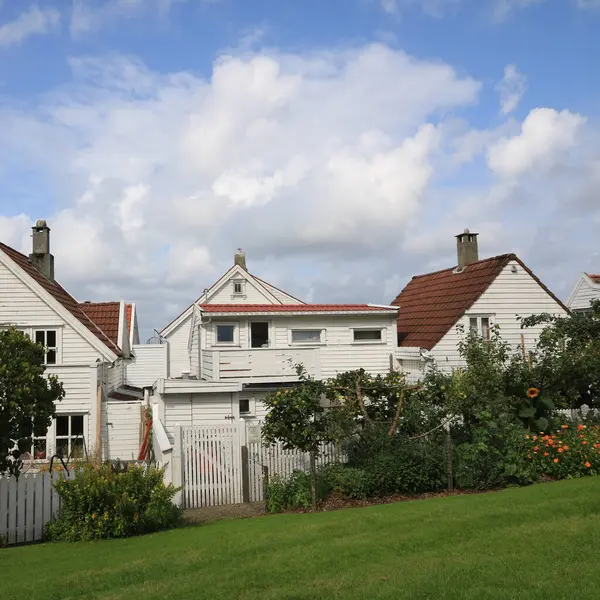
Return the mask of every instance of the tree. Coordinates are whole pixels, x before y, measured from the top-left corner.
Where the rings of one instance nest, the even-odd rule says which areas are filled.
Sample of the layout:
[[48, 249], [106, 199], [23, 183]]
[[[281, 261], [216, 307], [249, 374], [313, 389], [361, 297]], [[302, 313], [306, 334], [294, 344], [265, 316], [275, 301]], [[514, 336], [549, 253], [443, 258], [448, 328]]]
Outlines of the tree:
[[319, 455], [323, 443], [336, 441], [335, 415], [324, 403], [326, 388], [325, 384], [310, 377], [302, 365], [297, 365], [296, 370], [300, 379], [299, 385], [293, 388], [280, 390], [266, 396], [264, 402], [268, 410], [262, 432], [263, 440], [270, 445], [280, 441], [286, 450], [298, 450], [310, 453], [311, 489], [313, 509], [316, 509], [317, 500], [316, 491], [316, 459]]
[[55, 402], [64, 398], [64, 390], [57, 377], [52, 375], [45, 377], [44, 357], [45, 349], [40, 345], [35, 343], [25, 334], [15, 328], [11, 327], [0, 332], [0, 472], [18, 475], [21, 463], [20, 456], [31, 448], [33, 432], [45, 435], [55, 413]]
[[526, 328], [544, 324], [548, 326], [541, 333], [532, 358], [532, 370], [542, 393], [552, 396], [556, 405], [562, 408], [579, 408], [583, 405], [600, 406], [600, 301], [594, 301], [585, 313], [572, 312], [565, 316], [558, 316], [547, 314], [537, 315], [523, 319], [522, 326]]

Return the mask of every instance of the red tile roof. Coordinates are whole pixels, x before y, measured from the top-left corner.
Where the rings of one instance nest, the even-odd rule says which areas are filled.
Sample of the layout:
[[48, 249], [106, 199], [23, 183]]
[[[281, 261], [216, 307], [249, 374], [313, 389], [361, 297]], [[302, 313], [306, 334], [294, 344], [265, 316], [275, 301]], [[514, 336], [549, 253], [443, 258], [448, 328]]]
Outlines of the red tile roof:
[[407, 347], [420, 347], [431, 350], [456, 323], [459, 319], [475, 302], [496, 278], [507, 264], [512, 261], [518, 262], [561, 307], [567, 310], [563, 303], [551, 293], [521, 260], [515, 254], [507, 254], [481, 260], [466, 267], [463, 271], [454, 273], [455, 267], [428, 274], [413, 277], [392, 304], [400, 307], [398, 322], [399, 345]]
[[99, 303], [85, 302], [78, 305], [88, 316], [111, 340], [116, 346], [120, 346], [120, 341], [118, 337], [119, 327], [120, 302], [103, 302]]
[[600, 274], [591, 274], [588, 273], [586, 274], [594, 283], [599, 284], [600, 284]]
[[37, 283], [77, 319], [113, 352], [120, 356], [120, 350], [116, 344], [95, 324], [85, 312], [81, 310], [80, 306], [77, 302], [58, 282], [49, 280], [32, 264], [26, 256], [6, 245], [0, 242], [0, 249], [19, 267]]
[[214, 313], [235, 313], [268, 312], [272, 313], [283, 312], [372, 312], [390, 311], [393, 307], [387, 307], [364, 304], [301, 304], [297, 305], [291, 304], [282, 305], [270, 304], [201, 304], [200, 306], [205, 312]]
[[133, 305], [131, 304], [126, 304], [125, 309], [126, 307], [126, 314], [127, 330], [130, 335], [133, 327], [132, 320]]

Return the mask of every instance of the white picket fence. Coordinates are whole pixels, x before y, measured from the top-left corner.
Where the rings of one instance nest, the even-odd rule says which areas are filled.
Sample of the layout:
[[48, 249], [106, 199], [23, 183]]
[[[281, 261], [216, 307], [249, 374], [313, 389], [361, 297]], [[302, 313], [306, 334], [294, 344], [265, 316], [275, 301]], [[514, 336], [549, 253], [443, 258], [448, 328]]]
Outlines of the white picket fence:
[[[183, 487], [180, 502], [184, 508], [191, 508], [241, 503], [245, 501], [264, 501], [265, 474], [270, 478], [275, 476], [288, 477], [296, 470], [308, 471], [310, 467], [310, 454], [297, 451], [284, 450], [282, 445], [266, 446], [256, 439], [247, 443], [245, 423], [227, 425], [189, 426], [181, 427], [179, 433], [175, 435], [173, 462], [172, 479], [167, 475], [167, 480]], [[334, 444], [324, 445], [317, 460], [319, 466], [342, 460], [342, 453]], [[243, 462], [242, 446], [247, 447], [247, 464]]]
[[40, 540], [43, 536], [44, 527], [57, 513], [60, 503], [59, 497], [53, 486], [54, 482], [65, 476], [61, 472], [46, 473], [22, 474], [18, 479], [0, 476], [0, 538], [10, 545]]
[[[284, 450], [281, 443], [271, 446], [265, 446], [260, 442], [248, 443], [250, 501], [262, 501], [266, 500], [264, 493], [265, 483], [264, 478], [265, 474], [270, 479], [274, 477], [288, 478], [295, 471], [301, 471], [308, 472], [310, 468], [310, 455], [296, 450]], [[318, 467], [344, 460], [340, 448], [333, 444], [324, 444], [316, 461]]]

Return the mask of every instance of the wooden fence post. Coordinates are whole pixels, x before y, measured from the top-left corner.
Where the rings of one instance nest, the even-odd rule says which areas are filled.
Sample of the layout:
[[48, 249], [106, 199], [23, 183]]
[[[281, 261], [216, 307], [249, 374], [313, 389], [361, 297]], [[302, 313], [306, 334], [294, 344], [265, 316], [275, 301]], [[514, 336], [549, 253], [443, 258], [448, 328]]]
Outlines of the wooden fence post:
[[243, 503], [250, 503], [250, 491], [249, 468], [249, 454], [247, 445], [241, 445], [241, 456], [242, 464], [241, 462], [242, 480], [242, 499]]
[[269, 470], [268, 466], [264, 465], [262, 466], [263, 486], [263, 498], [266, 503], [267, 500], [267, 493], [269, 481]]
[[447, 463], [447, 483], [448, 491], [451, 492], [453, 491], [453, 452], [451, 432], [451, 426], [452, 425], [448, 424], [446, 435], [446, 441]]

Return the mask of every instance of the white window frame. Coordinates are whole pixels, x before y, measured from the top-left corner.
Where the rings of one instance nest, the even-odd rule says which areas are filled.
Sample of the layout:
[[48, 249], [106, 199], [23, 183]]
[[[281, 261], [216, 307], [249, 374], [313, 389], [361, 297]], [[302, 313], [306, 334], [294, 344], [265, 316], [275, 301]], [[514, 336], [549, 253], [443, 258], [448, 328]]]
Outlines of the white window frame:
[[[239, 346], [239, 324], [235, 322], [213, 322], [213, 346], [222, 347], [230, 347]], [[219, 326], [233, 326], [233, 342], [217, 342], [217, 332]]]
[[[240, 418], [252, 418], [255, 416], [256, 404], [254, 397], [240, 397], [238, 406]], [[249, 409], [248, 412], [241, 412], [241, 400], [247, 400]]]
[[[476, 329], [477, 334], [484, 339], [489, 340], [491, 339], [493, 323], [492, 315], [488, 314], [468, 314], [467, 317], [468, 321], [467, 325], [469, 333], [471, 331], [472, 327], [471, 321], [474, 320], [477, 322]], [[487, 332], [487, 336], [483, 336], [483, 325], [482, 320], [486, 318], [488, 323]]]
[[[67, 412], [63, 413], [58, 413], [54, 416], [51, 428], [48, 435], [51, 433], [51, 439], [52, 445], [50, 449], [51, 451], [51, 455], [55, 455], [57, 452], [57, 440], [67, 440], [67, 454], [62, 458], [66, 458], [70, 456], [72, 449], [72, 442], [77, 438], [77, 434], [72, 434], [72, 417], [83, 417], [83, 434], [79, 437], [83, 439], [83, 449], [84, 455], [80, 458], [85, 458], [85, 450], [89, 442], [86, 432], [88, 432], [88, 416], [86, 413], [78, 412]], [[67, 435], [58, 435], [56, 423], [58, 417], [68, 417], [68, 431]]]
[[[37, 326], [32, 328], [31, 329], [30, 336], [33, 341], [36, 342], [36, 334], [39, 332], [44, 332], [44, 338], [47, 342], [47, 332], [51, 331], [55, 333], [55, 346], [50, 347], [45, 345], [44, 365], [51, 367], [62, 364], [62, 328], [57, 326]], [[48, 350], [55, 350], [56, 356], [56, 361], [53, 363], [47, 363], [47, 356]]]
[[[361, 345], [378, 344], [383, 345], [387, 344], [387, 327], [357, 327], [351, 329], [352, 340], [352, 344]], [[355, 340], [355, 331], [380, 331], [380, 340]]]
[[[291, 327], [288, 331], [288, 342], [290, 346], [311, 346], [326, 345], [326, 329], [318, 327]], [[293, 331], [320, 331], [320, 337], [319, 341], [293, 341]]]
[[[243, 279], [232, 279], [232, 287], [231, 298], [246, 298], [246, 281]], [[241, 291], [236, 292], [236, 285], [239, 285]]]

